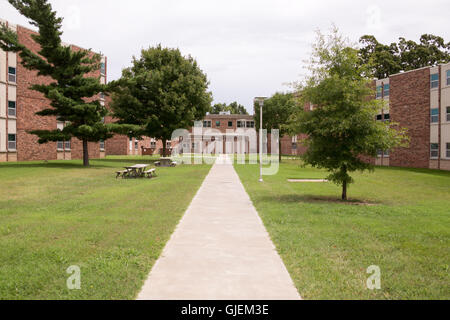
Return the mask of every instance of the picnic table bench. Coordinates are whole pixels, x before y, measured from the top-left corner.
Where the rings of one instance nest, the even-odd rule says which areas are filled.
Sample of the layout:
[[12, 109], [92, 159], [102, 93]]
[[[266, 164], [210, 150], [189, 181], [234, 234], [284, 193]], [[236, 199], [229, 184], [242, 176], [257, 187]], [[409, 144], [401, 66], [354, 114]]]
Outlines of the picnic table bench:
[[149, 178], [156, 177], [156, 169], [152, 169], [146, 170], [149, 166], [148, 164], [136, 164], [136, 165], [125, 167], [125, 170], [117, 171], [116, 174], [116, 179], [120, 177], [125, 178], [142, 178], [146, 177]]

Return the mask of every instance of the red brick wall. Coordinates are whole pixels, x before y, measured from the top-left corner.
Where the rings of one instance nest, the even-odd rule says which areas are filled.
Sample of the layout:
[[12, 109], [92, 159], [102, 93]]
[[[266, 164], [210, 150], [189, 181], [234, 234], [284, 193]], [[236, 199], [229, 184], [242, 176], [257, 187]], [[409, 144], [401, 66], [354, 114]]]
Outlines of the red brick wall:
[[400, 126], [408, 128], [408, 134], [411, 140], [409, 148], [399, 148], [392, 151], [390, 158], [390, 165], [394, 166], [424, 168], [429, 168], [430, 140], [430, 69], [427, 68], [401, 74], [390, 78], [390, 113], [392, 121], [400, 124]]

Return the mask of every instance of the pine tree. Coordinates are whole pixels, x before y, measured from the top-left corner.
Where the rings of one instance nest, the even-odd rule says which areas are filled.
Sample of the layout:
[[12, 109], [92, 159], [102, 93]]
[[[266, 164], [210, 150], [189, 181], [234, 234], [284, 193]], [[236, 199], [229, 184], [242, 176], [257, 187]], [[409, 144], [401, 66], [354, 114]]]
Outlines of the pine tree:
[[58, 17], [47, 0], [8, 0], [22, 15], [30, 19], [30, 23], [38, 28], [39, 34], [33, 34], [32, 38], [41, 48], [36, 54], [19, 42], [17, 34], [3, 25], [0, 30], [0, 47], [5, 51], [18, 52], [22, 60], [23, 66], [29, 70], [36, 70], [39, 76], [51, 78], [52, 82], [48, 84], [35, 84], [30, 88], [41, 93], [50, 101], [49, 107], [36, 114], [40, 116], [51, 116], [66, 124], [63, 130], [35, 130], [30, 133], [38, 136], [41, 144], [54, 141], [70, 140], [73, 136], [83, 142], [83, 166], [89, 166], [88, 142], [97, 142], [111, 138], [113, 129], [120, 130], [117, 125], [105, 125], [102, 120], [108, 113], [106, 107], [101, 105], [98, 96], [100, 92], [104, 92], [106, 86], [101, 84], [98, 77], [94, 77], [89, 74], [100, 69], [101, 56], [88, 50], [74, 50], [69, 46], [64, 46], [61, 40], [63, 19]]

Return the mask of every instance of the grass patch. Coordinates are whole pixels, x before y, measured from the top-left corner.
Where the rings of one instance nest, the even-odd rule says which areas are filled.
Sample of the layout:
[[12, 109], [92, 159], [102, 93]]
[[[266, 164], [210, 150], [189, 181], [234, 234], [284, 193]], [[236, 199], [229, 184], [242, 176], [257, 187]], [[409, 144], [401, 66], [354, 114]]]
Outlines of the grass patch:
[[[154, 179], [115, 179], [115, 171], [126, 165], [141, 163], [153, 163], [157, 159], [153, 157], [109, 157], [101, 160], [91, 160], [91, 167], [83, 168], [80, 161], [62, 161], [15, 163], [0, 164], [0, 180], [2, 185], [0, 199], [0, 299], [133, 299], [138, 293], [153, 265], [211, 167], [204, 165], [157, 169], [158, 177]], [[66, 284], [68, 267], [73, 265], [81, 266], [81, 290], [68, 290]]]
[[[265, 177], [265, 183], [258, 183], [259, 173], [256, 165], [235, 165], [236, 170], [264, 222], [302, 297], [306, 299], [450, 299], [449, 259], [450, 253], [450, 172], [415, 169], [389, 168], [377, 168], [375, 173], [353, 174], [356, 183], [349, 188], [350, 203], [339, 202], [341, 188], [331, 183], [289, 183], [286, 179], [324, 179], [328, 174], [321, 170], [300, 167], [300, 162], [294, 159], [282, 162], [278, 175]], [[366, 288], [367, 268], [374, 264], [381, 268], [381, 290], [370, 291]]]

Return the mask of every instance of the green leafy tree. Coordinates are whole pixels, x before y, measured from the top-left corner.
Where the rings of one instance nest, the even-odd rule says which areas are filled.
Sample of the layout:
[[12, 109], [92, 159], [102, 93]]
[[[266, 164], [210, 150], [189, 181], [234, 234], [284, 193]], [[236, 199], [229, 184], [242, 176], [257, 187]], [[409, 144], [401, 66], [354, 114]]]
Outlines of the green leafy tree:
[[[276, 93], [264, 102], [263, 113], [263, 128], [267, 129], [270, 132], [275, 129], [279, 130], [280, 134], [279, 145], [279, 159], [281, 163], [281, 138], [285, 135], [289, 134], [290, 130], [288, 126], [289, 119], [295, 111], [296, 106], [296, 102], [292, 93]], [[258, 129], [260, 126], [260, 107], [258, 103], [254, 104], [255, 124]]]
[[234, 102], [228, 105], [224, 103], [215, 104], [211, 109], [211, 114], [218, 114], [221, 112], [230, 112], [231, 114], [235, 114], [248, 115], [248, 113], [246, 109], [243, 105], [238, 104], [237, 102]]
[[374, 99], [375, 93], [372, 88], [372, 80], [363, 76], [368, 73], [367, 67], [359, 63], [358, 50], [350, 46], [346, 40], [335, 29], [331, 35], [326, 37], [319, 33], [317, 42], [314, 46], [312, 58], [309, 67], [311, 74], [304, 83], [299, 85], [300, 102], [304, 105], [310, 102], [315, 106], [313, 111], [304, 111], [302, 107], [291, 119], [291, 130], [303, 133], [307, 135], [305, 142], [307, 150], [303, 158], [304, 162], [315, 167], [327, 169], [330, 173], [328, 179], [342, 186], [342, 199], [347, 201], [347, 186], [354, 181], [349, 174], [355, 171], [373, 170], [373, 166], [362, 158], [367, 157], [373, 158], [377, 156], [377, 150], [389, 150], [397, 146], [405, 145], [407, 138], [404, 129], [396, 129], [396, 124], [375, 121], [377, 114], [383, 106], [381, 101]]
[[30, 88], [43, 94], [50, 102], [49, 107], [37, 113], [37, 115], [55, 117], [59, 121], [64, 121], [66, 125], [63, 130], [37, 130], [29, 132], [38, 136], [41, 144], [51, 141], [69, 140], [73, 137], [77, 138], [83, 142], [83, 162], [84, 166], [89, 166], [88, 142], [97, 142], [113, 137], [112, 129], [121, 129], [113, 125], [105, 125], [102, 120], [108, 113], [107, 109], [101, 105], [98, 98], [99, 93], [105, 91], [105, 86], [101, 85], [98, 77], [88, 76], [92, 72], [100, 69], [101, 56], [86, 50], [74, 50], [69, 46], [63, 46], [61, 39], [61, 26], [63, 19], [58, 17], [47, 0], [9, 0], [10, 4], [16, 8], [22, 15], [30, 19], [30, 23], [39, 29], [39, 34], [32, 35], [33, 40], [40, 46], [39, 52], [35, 53], [18, 41], [17, 34], [3, 25], [0, 30], [0, 47], [5, 51], [19, 52], [24, 67], [30, 70], [36, 70], [39, 76], [47, 77], [53, 80], [48, 84], [35, 84]]
[[121, 123], [137, 125], [140, 129], [131, 133], [135, 136], [145, 136], [157, 138], [163, 141], [163, 154], [166, 155], [166, 143], [171, 137], [174, 130], [182, 128], [188, 128], [193, 126], [195, 120], [201, 120], [211, 108], [212, 97], [211, 93], [207, 91], [209, 83], [205, 75], [191, 56], [184, 57], [178, 49], [163, 48], [159, 45], [142, 51], [139, 59], [133, 57], [132, 66], [123, 70], [121, 79], [111, 83], [110, 88], [113, 92], [112, 96], [113, 100], [111, 106], [115, 116]]
[[359, 53], [361, 63], [370, 67], [369, 69], [372, 75], [380, 79], [386, 78], [393, 74], [403, 71], [407, 71], [429, 66], [436, 66], [436, 65], [450, 62], [450, 43], [446, 43], [442, 37], [429, 34], [425, 34], [421, 36], [419, 43], [400, 37], [398, 42], [387, 45], [378, 42], [374, 36], [370, 35], [366, 35], [360, 38], [361, 47]]

